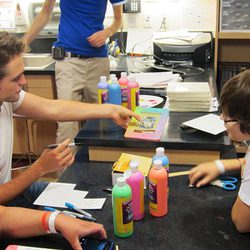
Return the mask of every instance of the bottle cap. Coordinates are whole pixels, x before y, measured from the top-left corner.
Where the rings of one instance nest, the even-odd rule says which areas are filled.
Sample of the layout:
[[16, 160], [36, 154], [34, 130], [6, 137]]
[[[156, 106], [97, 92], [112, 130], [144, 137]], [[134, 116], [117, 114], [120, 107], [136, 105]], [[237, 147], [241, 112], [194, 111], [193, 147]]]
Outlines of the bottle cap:
[[118, 177], [117, 180], [117, 184], [119, 187], [123, 187], [126, 183], [126, 179], [123, 177]]
[[106, 82], [107, 80], [106, 76], [101, 76], [100, 78], [100, 82]]
[[109, 80], [110, 78], [110, 80], [114, 77], [116, 77], [116, 74], [110, 74]]
[[132, 172], [131, 169], [128, 169], [124, 171], [123, 177], [126, 179], [127, 179], [131, 176]]
[[136, 172], [138, 168], [139, 162], [134, 160], [130, 161], [129, 165], [132, 172]]
[[121, 78], [126, 77], [127, 77], [127, 73], [125, 72], [121, 72]]
[[164, 156], [165, 149], [162, 147], [157, 147], [156, 150], [156, 155], [159, 156]]
[[118, 83], [116, 75], [115, 77], [114, 75], [111, 79], [111, 83], [113, 84], [114, 83]]
[[153, 163], [154, 168], [157, 169], [161, 169], [162, 165], [162, 161], [160, 160], [154, 160]]

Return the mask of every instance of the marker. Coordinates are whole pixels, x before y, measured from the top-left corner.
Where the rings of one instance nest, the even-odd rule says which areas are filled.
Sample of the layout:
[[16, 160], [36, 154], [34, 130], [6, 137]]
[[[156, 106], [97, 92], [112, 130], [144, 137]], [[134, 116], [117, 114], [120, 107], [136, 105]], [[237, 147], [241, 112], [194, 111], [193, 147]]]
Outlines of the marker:
[[65, 202], [65, 206], [78, 212], [86, 216], [91, 217], [92, 217], [92, 215], [79, 208], [68, 202]]
[[112, 193], [112, 188], [103, 188], [102, 190], [105, 192], [110, 193]]
[[[54, 148], [58, 147], [59, 144], [51, 144], [47, 146], [46, 145], [45, 149], [56, 149]], [[81, 143], [70, 143], [66, 146], [68, 147], [72, 147], [84, 145]]]
[[54, 212], [55, 211], [60, 211], [54, 208], [45, 206], [44, 209], [46, 211], [50, 211]]
[[53, 212], [57, 211], [66, 215], [76, 218], [76, 215], [74, 215], [68, 214], [63, 211], [61, 211], [51, 207], [44, 207], [45, 212], [46, 211], [50, 211]]
[[45, 212], [46, 211], [50, 211], [53, 212], [58, 211], [64, 214], [75, 218], [79, 218], [84, 220], [93, 221], [95, 222], [96, 220], [95, 218], [91, 217], [78, 213], [70, 211], [65, 210], [61, 211], [51, 207], [44, 207]]
[[90, 221], [94, 221], [95, 223], [96, 219], [95, 218], [83, 215], [83, 214], [78, 213], [65, 210], [63, 212], [65, 215], [74, 216], [74, 217]]

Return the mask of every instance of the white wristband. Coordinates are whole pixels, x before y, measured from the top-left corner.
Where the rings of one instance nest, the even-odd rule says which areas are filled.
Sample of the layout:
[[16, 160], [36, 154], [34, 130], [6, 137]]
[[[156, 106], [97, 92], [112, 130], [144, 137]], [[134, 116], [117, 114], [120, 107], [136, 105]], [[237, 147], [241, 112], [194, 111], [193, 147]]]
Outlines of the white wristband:
[[53, 212], [52, 212], [50, 216], [48, 221], [49, 231], [52, 233], [57, 233], [56, 229], [55, 228], [55, 221], [56, 217], [60, 214], [60, 211], [55, 211]]
[[215, 160], [214, 162], [216, 165], [218, 169], [220, 174], [224, 174], [225, 172], [225, 168], [223, 164], [220, 160]]

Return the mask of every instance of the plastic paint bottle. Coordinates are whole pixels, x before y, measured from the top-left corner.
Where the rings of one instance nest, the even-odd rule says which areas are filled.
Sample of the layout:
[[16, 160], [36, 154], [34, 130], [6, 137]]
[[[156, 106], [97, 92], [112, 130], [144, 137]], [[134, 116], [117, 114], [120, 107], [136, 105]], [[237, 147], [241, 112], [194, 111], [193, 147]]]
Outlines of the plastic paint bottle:
[[121, 76], [119, 80], [119, 82], [121, 89], [121, 90], [122, 106], [127, 107], [128, 107], [128, 100], [127, 89], [127, 85], [129, 81], [129, 79], [127, 77], [127, 73], [125, 72], [121, 72]]
[[157, 147], [156, 149], [156, 153], [153, 158], [154, 159], [152, 159], [154, 163], [154, 160], [158, 159], [162, 161], [162, 166], [167, 170], [165, 171], [169, 172], [169, 160], [167, 156], [165, 154], [165, 149], [162, 147]]
[[116, 77], [116, 74], [110, 74], [108, 82], [108, 84], [111, 84], [112, 82], [112, 78]]
[[99, 104], [103, 104], [108, 102], [108, 88], [109, 86], [107, 82], [106, 76], [101, 76], [100, 79], [100, 81], [97, 86], [98, 88], [98, 102]]
[[118, 178], [117, 179], [117, 184], [113, 187], [112, 192], [112, 205], [113, 213], [114, 233], [119, 237], [127, 237], [133, 234], [133, 221], [132, 200], [132, 192], [130, 186], [126, 183], [126, 179], [124, 177], [120, 177]]
[[127, 85], [127, 89], [128, 103], [128, 108], [133, 111], [134, 111], [137, 106], [139, 106], [139, 95], [140, 97], [139, 85], [136, 81], [135, 77], [131, 76], [129, 81]]
[[156, 160], [153, 162], [153, 166], [151, 169], [149, 173], [149, 206], [150, 214], [156, 217], [160, 217], [166, 215], [168, 211], [168, 192], [167, 188], [168, 184], [168, 176], [167, 172], [162, 166], [162, 161], [160, 160]]
[[121, 105], [121, 90], [120, 85], [119, 85], [116, 77], [112, 77], [111, 82], [111, 84], [109, 84], [109, 103], [119, 105]]
[[129, 185], [131, 187], [132, 193], [132, 200], [133, 216], [133, 220], [142, 220], [140, 219], [144, 218], [144, 177], [140, 170], [138, 168], [139, 163], [136, 161], [130, 161], [129, 167], [130, 166], [131, 173], [129, 177], [126, 181]]

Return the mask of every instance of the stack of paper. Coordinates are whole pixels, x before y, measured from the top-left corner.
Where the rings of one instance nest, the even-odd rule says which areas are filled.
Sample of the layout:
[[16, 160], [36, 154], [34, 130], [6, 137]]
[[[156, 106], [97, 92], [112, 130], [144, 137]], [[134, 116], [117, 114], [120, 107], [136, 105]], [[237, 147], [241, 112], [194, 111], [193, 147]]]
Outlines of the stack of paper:
[[206, 112], [210, 110], [211, 102], [211, 93], [208, 82], [181, 82], [183, 83], [178, 83], [169, 85], [167, 90], [168, 102], [168, 106], [171, 112], [172, 111], [178, 111], [182, 112], [189, 111], [204, 111]]
[[143, 73], [135, 73], [128, 75], [130, 76], [128, 77], [133, 76], [135, 77], [137, 82], [139, 83], [140, 87], [149, 88], [166, 88], [168, 84], [168, 83], [179, 82], [181, 79], [179, 74], [175, 74], [172, 72], [149, 72], [145, 73], [141, 72]]

